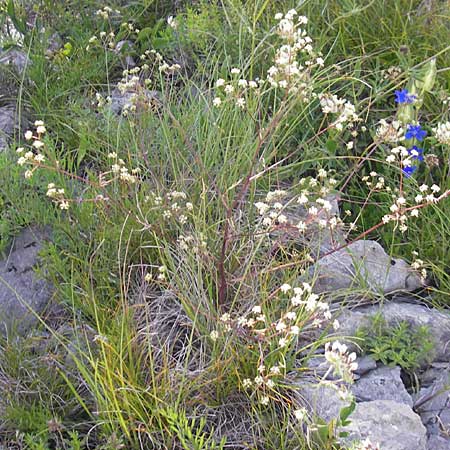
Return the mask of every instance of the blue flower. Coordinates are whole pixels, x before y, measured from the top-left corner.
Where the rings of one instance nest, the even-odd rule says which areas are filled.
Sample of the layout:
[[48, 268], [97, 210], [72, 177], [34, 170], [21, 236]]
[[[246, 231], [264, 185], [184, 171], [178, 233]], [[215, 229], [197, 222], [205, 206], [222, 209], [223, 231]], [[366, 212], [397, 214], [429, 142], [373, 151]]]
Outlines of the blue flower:
[[407, 166], [402, 169], [403, 174], [408, 178], [410, 178], [413, 173], [417, 170], [417, 166]]
[[409, 104], [414, 103], [415, 99], [416, 99], [416, 95], [412, 94], [411, 95], [407, 89], [403, 89], [401, 90], [396, 90], [394, 93], [396, 97], [395, 101], [400, 104], [404, 104], [402, 103]]
[[412, 155], [412, 158], [422, 162], [424, 160], [423, 153], [423, 149], [418, 147], [414, 145], [412, 148], [408, 149], [408, 152], [411, 157]]
[[409, 124], [407, 130], [405, 134], [405, 138], [408, 139], [412, 139], [414, 138], [418, 140], [418, 141], [422, 141], [428, 133], [426, 131], [422, 129], [420, 125], [413, 125]]

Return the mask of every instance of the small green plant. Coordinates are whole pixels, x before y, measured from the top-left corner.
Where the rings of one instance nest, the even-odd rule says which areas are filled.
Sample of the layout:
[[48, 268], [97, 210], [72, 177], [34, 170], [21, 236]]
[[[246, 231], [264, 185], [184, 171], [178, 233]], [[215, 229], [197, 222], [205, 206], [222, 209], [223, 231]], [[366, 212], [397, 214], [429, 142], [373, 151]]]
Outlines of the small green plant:
[[412, 329], [410, 325], [407, 321], [401, 321], [395, 326], [389, 326], [384, 318], [381, 314], [377, 314], [371, 318], [371, 324], [367, 327], [363, 327], [358, 330], [357, 336], [362, 339], [362, 347], [364, 351], [372, 356], [375, 360], [387, 365], [397, 365], [407, 371], [413, 371], [429, 359], [433, 349], [433, 343], [428, 329], [425, 325]]
[[190, 450], [190, 449], [197, 450], [219, 450], [223, 449], [226, 441], [225, 437], [217, 444], [213, 438], [213, 429], [210, 433], [206, 432], [205, 427], [207, 423], [205, 418], [201, 417], [198, 421], [194, 418], [190, 419], [186, 416], [186, 412], [182, 410], [178, 411], [172, 408], [168, 408], [168, 409], [160, 411], [167, 422], [170, 429], [177, 437], [183, 449]]

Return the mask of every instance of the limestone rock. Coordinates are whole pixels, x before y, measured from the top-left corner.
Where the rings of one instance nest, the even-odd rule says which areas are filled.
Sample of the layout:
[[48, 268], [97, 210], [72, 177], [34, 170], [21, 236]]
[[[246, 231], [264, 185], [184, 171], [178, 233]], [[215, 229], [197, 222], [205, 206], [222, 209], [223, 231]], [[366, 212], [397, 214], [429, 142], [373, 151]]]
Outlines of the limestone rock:
[[[126, 92], [122, 93], [117, 87], [111, 93], [111, 100], [110, 109], [114, 114], [119, 115], [123, 113], [128, 108], [133, 105], [133, 98], [137, 95], [133, 92]], [[160, 95], [158, 91], [152, 91], [145, 89], [139, 93], [139, 104], [145, 103], [149, 104], [153, 102], [160, 103]]]
[[47, 48], [45, 53], [47, 57], [51, 57], [55, 55], [63, 46], [63, 41], [60, 35], [56, 32], [52, 34], [48, 40], [47, 44]]
[[[339, 217], [339, 197], [333, 193], [324, 198], [331, 203], [331, 210], [325, 211], [320, 204], [315, 204], [320, 212], [312, 219], [307, 208], [298, 204], [295, 198], [287, 199], [283, 199], [283, 203], [286, 205], [282, 212], [285, 215], [290, 226], [283, 228], [279, 231], [271, 232], [271, 236], [276, 238], [281, 245], [291, 244], [303, 246], [308, 248], [312, 255], [323, 255], [345, 244], [345, 237], [341, 226], [338, 226], [332, 230], [327, 227], [323, 228], [319, 226], [319, 220], [328, 220], [334, 217]], [[302, 233], [295, 227], [300, 221], [308, 223], [307, 229]]]
[[377, 368], [377, 364], [375, 360], [371, 357], [366, 355], [367, 356], [359, 357], [355, 361], [358, 365], [357, 369], [353, 373], [361, 376]]
[[427, 450], [449, 450], [450, 448], [450, 438], [445, 438], [441, 436], [437, 436], [433, 435], [429, 437]]
[[383, 366], [370, 372], [366, 375], [358, 380], [351, 386], [351, 390], [355, 396], [357, 402], [361, 402], [377, 400], [391, 400], [400, 403], [404, 403], [411, 407], [413, 403], [411, 396], [408, 393], [400, 377], [400, 367], [389, 367]]
[[7, 65], [11, 67], [20, 75], [22, 75], [27, 66], [31, 65], [31, 61], [26, 53], [20, 50], [14, 49], [10, 49], [6, 51], [0, 50], [0, 64]]
[[47, 236], [44, 231], [30, 228], [23, 231], [16, 239], [6, 259], [0, 262], [0, 324], [1, 332], [8, 331], [16, 331], [20, 333], [26, 333], [33, 325], [37, 323], [37, 319], [33, 311], [38, 314], [43, 312], [51, 297], [51, 287], [48, 282], [39, 278], [33, 269], [38, 264], [38, 253], [42, 246], [42, 242]]
[[354, 412], [350, 417], [351, 424], [341, 430], [346, 431], [350, 434], [344, 439], [344, 443], [348, 446], [351, 442], [363, 440], [367, 438], [374, 444], [378, 443], [381, 449], [386, 450], [427, 450], [427, 441], [426, 430], [421, 421], [419, 416], [407, 405], [403, 403], [398, 403], [391, 400], [376, 400], [357, 404]]
[[339, 417], [341, 409], [348, 406], [348, 402], [344, 401], [339, 395], [336, 389], [332, 384], [328, 385], [324, 383], [313, 383], [299, 382], [296, 386], [295, 392], [296, 398], [296, 402], [300, 406], [305, 407], [313, 417], [317, 417], [327, 422], [328, 422]]
[[421, 389], [415, 403], [415, 408], [420, 415], [423, 423], [425, 424], [430, 434], [438, 435], [441, 432], [450, 433], [450, 371], [443, 371], [438, 379], [430, 387]]
[[385, 320], [388, 326], [394, 326], [403, 321], [407, 321], [413, 329], [422, 326], [426, 326], [434, 343], [434, 349], [427, 355], [429, 362], [441, 361], [446, 362], [450, 361], [450, 314], [445, 312], [441, 312], [423, 305], [404, 302], [387, 302], [383, 304], [362, 307], [351, 310], [347, 310], [338, 318], [340, 325], [339, 333], [343, 336], [354, 336], [360, 327], [368, 327], [370, 324], [370, 318], [375, 315], [381, 313]]
[[431, 386], [442, 374], [445, 370], [450, 373], [450, 362], [435, 362], [430, 365], [425, 371], [419, 374], [420, 386], [423, 388]]
[[350, 244], [346, 247], [323, 257], [310, 269], [310, 276], [316, 278], [314, 289], [315, 293], [333, 292], [337, 290], [351, 288], [368, 289], [376, 293], [392, 293], [398, 291], [412, 291], [423, 286], [419, 277], [404, 260], [390, 257], [378, 242], [367, 240], [360, 240]]
[[136, 67], [136, 64], [134, 59], [130, 54], [135, 51], [133, 43], [129, 40], [120, 40], [116, 45], [114, 49], [115, 53], [124, 57], [123, 64], [124, 68], [128, 69]]
[[16, 128], [16, 108], [10, 104], [6, 106], [0, 107], [0, 152], [6, 149], [8, 146], [9, 139], [12, 137]]

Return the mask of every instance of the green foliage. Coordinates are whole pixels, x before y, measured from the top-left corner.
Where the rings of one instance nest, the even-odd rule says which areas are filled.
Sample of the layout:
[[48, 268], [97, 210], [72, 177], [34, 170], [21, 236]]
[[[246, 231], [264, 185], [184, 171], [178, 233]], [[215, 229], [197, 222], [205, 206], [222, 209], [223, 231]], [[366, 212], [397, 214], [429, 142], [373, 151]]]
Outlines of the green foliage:
[[416, 329], [412, 329], [409, 323], [405, 321], [400, 321], [396, 326], [389, 326], [386, 322], [382, 314], [377, 314], [371, 318], [371, 324], [367, 327], [360, 328], [357, 333], [357, 337], [361, 339], [361, 346], [363, 351], [371, 355], [375, 360], [387, 365], [394, 365], [399, 366], [407, 371], [413, 371], [417, 369], [424, 363], [429, 362], [432, 355], [434, 344], [427, 326], [421, 326]]
[[197, 420], [195, 418], [189, 419], [186, 415], [186, 411], [177, 411], [169, 409], [159, 411], [161, 415], [167, 422], [170, 430], [176, 435], [181, 445], [184, 450], [221, 450], [225, 448], [226, 438], [223, 438], [220, 443], [216, 443], [213, 437], [214, 429], [206, 433], [205, 428], [207, 422], [204, 416]]

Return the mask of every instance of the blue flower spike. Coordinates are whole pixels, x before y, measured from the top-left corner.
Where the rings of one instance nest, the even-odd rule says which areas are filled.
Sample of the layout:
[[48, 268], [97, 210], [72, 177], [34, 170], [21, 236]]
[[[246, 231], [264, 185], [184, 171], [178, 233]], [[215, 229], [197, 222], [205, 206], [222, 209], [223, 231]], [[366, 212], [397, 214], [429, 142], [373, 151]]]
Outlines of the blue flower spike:
[[421, 162], [424, 161], [423, 153], [423, 149], [418, 147], [414, 145], [412, 148], [408, 149], [408, 152], [411, 157]]
[[396, 97], [395, 101], [399, 104], [412, 104], [416, 100], [417, 96], [413, 94], [412, 93], [411, 95], [407, 89], [403, 89], [401, 90], [396, 90], [394, 93]]
[[402, 169], [403, 174], [407, 177], [405, 178], [410, 178], [415, 171], [417, 170], [417, 166], [407, 166]]
[[415, 125], [409, 124], [407, 130], [405, 134], [405, 138], [408, 139], [416, 139], [419, 141], [421, 141], [426, 137], [427, 133], [426, 131], [422, 129], [420, 125]]

